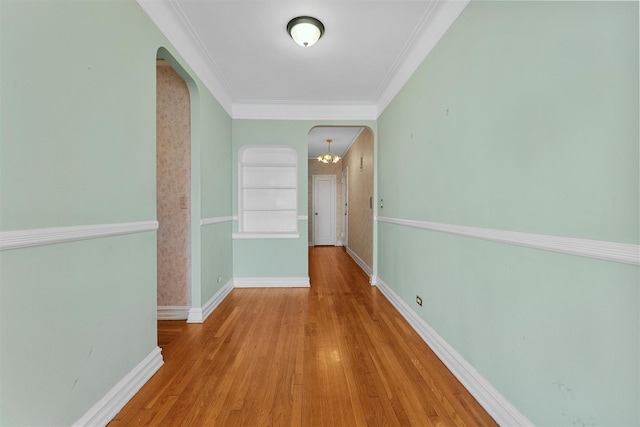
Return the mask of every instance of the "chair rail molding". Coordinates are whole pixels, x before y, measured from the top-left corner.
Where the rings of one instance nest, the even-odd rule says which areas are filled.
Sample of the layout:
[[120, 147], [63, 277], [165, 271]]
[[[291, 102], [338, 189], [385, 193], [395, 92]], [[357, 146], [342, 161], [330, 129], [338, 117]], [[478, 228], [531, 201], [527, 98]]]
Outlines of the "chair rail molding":
[[158, 220], [123, 223], [88, 225], [32, 229], [0, 232], [0, 250], [6, 250], [51, 244], [69, 242], [122, 235], [153, 231], [158, 229]]
[[235, 217], [231, 216], [225, 216], [221, 217], [201, 218], [200, 224], [201, 226], [215, 224], [233, 221]]
[[558, 236], [485, 228], [422, 221], [402, 219], [380, 216], [375, 218], [376, 221], [415, 228], [447, 233], [533, 248], [562, 253], [634, 265], [640, 265], [640, 245]]

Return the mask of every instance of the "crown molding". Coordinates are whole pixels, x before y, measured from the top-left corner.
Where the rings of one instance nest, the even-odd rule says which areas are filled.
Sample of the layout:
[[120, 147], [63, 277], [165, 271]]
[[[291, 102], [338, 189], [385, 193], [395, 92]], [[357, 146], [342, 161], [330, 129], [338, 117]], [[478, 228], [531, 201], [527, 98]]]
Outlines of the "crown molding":
[[293, 120], [375, 120], [378, 116], [378, 111], [376, 105], [372, 104], [338, 104], [310, 103], [306, 104], [300, 103], [283, 103], [279, 102], [267, 103], [241, 103], [233, 103], [232, 114], [232, 118], [237, 119]]
[[179, 53], [193, 71], [200, 79], [229, 115], [234, 119], [301, 120], [376, 120], [402, 88], [466, 6], [470, 0], [454, 0], [434, 1], [422, 20], [421, 26], [400, 55], [396, 65], [382, 83], [373, 103], [347, 104], [305, 103], [260, 102], [256, 103], [236, 100], [231, 88], [222, 75], [210, 54], [175, 0], [136, 0], [143, 10]]
[[220, 73], [215, 63], [208, 54], [197, 34], [177, 3], [172, 0], [159, 1], [155, 0], [136, 0], [139, 5], [161, 32], [178, 52], [193, 71], [200, 79], [211, 93], [231, 117], [232, 111], [233, 97], [231, 89]]
[[421, 28], [417, 32], [417, 38], [400, 59], [397, 66], [387, 77], [381, 86], [376, 104], [379, 117], [407, 82], [468, 4], [470, 0], [446, 0], [442, 1], [433, 1], [432, 6], [423, 17]]

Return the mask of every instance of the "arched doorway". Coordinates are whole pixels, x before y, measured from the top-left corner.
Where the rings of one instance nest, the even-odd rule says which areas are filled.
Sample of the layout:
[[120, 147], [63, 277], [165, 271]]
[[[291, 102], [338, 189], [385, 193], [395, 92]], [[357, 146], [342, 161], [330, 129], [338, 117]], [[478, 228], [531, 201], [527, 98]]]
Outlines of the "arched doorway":
[[[315, 206], [320, 202], [316, 196], [318, 195], [313, 183], [318, 181], [318, 177], [335, 176], [336, 190], [331, 197], [335, 197], [335, 246], [344, 246], [349, 254], [370, 277], [373, 273], [373, 255], [374, 179], [374, 135], [372, 130], [365, 126], [315, 126], [309, 133], [309, 156], [308, 163], [309, 201], [309, 245], [315, 245], [316, 237], [317, 214], [323, 212]], [[343, 158], [336, 163], [322, 163], [317, 160], [317, 156], [328, 149], [327, 139], [331, 139], [331, 151]]]
[[156, 193], [157, 217], [159, 224], [157, 239], [157, 290], [158, 320], [187, 320], [191, 296], [191, 119], [191, 106], [189, 89], [186, 82], [166, 60], [158, 60], [156, 66]]

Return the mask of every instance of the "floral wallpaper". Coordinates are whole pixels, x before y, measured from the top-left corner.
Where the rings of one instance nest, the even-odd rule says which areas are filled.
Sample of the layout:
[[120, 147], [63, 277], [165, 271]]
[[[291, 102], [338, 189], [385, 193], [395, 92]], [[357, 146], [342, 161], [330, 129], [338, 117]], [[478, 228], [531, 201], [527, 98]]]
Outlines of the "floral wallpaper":
[[342, 160], [342, 168], [348, 167], [348, 237], [347, 241], [348, 247], [362, 259], [369, 267], [373, 267], [373, 203], [376, 202], [372, 200], [373, 194], [373, 133], [369, 128], [365, 128], [353, 144]]
[[159, 306], [186, 306], [190, 304], [190, 173], [191, 152], [190, 133], [190, 99], [186, 82], [167, 64], [160, 63], [157, 67], [157, 119], [156, 130], [157, 152], [157, 217], [159, 222], [157, 271], [158, 289], [157, 302]]

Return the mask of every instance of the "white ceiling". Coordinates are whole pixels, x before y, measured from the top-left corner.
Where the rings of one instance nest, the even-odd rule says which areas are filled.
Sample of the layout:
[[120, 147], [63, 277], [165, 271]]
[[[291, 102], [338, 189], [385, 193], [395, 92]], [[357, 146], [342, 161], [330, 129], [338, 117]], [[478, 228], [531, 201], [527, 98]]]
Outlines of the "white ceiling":
[[321, 154], [325, 153], [328, 149], [327, 139], [332, 139], [331, 146], [331, 152], [339, 155], [344, 158], [344, 155], [364, 128], [360, 127], [348, 126], [318, 126], [311, 129], [308, 135], [308, 144], [309, 148], [308, 155], [309, 158], [316, 158]]
[[[358, 120], [375, 120], [400, 89], [466, 5], [468, 0], [236, 0], [137, 0], [142, 7], [231, 116], [237, 118]], [[314, 46], [303, 48], [292, 41], [286, 31], [288, 20], [300, 15], [309, 15], [321, 20], [325, 27], [325, 34]]]

